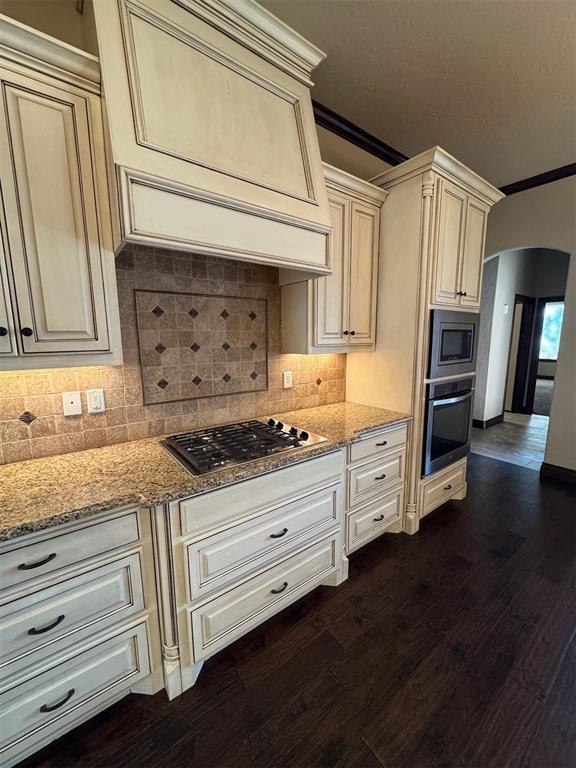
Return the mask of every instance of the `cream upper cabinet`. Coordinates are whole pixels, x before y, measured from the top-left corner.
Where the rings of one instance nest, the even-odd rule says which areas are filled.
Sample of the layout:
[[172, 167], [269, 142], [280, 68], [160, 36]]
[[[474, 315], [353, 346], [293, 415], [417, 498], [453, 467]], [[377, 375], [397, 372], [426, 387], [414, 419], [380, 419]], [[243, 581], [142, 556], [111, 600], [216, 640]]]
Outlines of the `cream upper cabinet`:
[[315, 353], [360, 351], [373, 349], [375, 344], [380, 212], [387, 193], [366, 182], [324, 163], [331, 217], [332, 231], [329, 240], [332, 275], [302, 282], [295, 272], [281, 273], [282, 293], [282, 351], [288, 353]]
[[[10, 284], [5, 283], [4, 306], [12, 304], [18, 357], [14, 361], [14, 367], [86, 364], [119, 362], [114, 256], [111, 250], [111, 222], [108, 204], [100, 102], [97, 85], [91, 82], [86, 89], [77, 86], [72, 73], [69, 82], [51, 76], [49, 59], [32, 61], [30, 67], [22, 67], [10, 58], [11, 50], [4, 49], [5, 58], [0, 59], [0, 77], [2, 108], [0, 132], [0, 171], [4, 208], [4, 259]], [[2, 32], [11, 26], [2, 19]]]
[[443, 178], [438, 178], [437, 183], [437, 225], [434, 256], [435, 262], [431, 303], [441, 305], [462, 306], [477, 308], [480, 304], [482, 270], [486, 225], [489, 206], [469, 194], [461, 187]]
[[346, 343], [345, 333], [348, 313], [347, 300], [349, 293], [350, 277], [347, 258], [350, 224], [350, 201], [343, 195], [333, 192], [329, 196], [332, 231], [329, 239], [331, 276], [313, 281], [315, 322], [315, 342], [317, 346], [341, 345]]
[[9, 296], [5, 262], [2, 256], [2, 245], [0, 241], [0, 355], [11, 355], [15, 354], [15, 348], [12, 316]]
[[461, 266], [460, 285], [460, 305], [465, 306], [479, 307], [481, 298], [482, 277], [486, 229], [489, 207], [472, 197], [468, 197], [463, 255]]
[[310, 95], [310, 74], [325, 55], [252, 0], [107, 0], [94, 0], [94, 6], [113, 161], [120, 205], [116, 245], [130, 241], [327, 273], [327, 244], [330, 220]]

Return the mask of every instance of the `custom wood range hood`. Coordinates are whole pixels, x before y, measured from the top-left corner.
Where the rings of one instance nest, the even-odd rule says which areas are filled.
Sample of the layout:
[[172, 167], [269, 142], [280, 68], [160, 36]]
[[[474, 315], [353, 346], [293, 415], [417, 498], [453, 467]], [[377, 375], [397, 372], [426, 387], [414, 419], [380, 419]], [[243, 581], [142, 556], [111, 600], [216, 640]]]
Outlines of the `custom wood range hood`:
[[329, 273], [327, 253], [330, 218], [309, 89], [312, 70], [323, 60], [324, 54], [251, 0], [94, 0], [109, 146], [119, 213], [115, 226], [115, 248], [131, 242], [307, 270], [315, 274]]

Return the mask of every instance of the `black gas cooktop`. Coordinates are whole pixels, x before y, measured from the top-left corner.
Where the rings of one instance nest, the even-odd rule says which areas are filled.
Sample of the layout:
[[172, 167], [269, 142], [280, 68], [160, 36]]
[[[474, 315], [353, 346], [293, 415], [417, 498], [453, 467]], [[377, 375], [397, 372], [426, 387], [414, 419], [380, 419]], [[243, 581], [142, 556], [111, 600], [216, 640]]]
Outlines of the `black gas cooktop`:
[[324, 438], [294, 426], [285, 424], [271, 417], [268, 421], [253, 420], [174, 435], [160, 441], [187, 469], [198, 475], [213, 472], [231, 466], [255, 460], [282, 452], [297, 450], [324, 441]]

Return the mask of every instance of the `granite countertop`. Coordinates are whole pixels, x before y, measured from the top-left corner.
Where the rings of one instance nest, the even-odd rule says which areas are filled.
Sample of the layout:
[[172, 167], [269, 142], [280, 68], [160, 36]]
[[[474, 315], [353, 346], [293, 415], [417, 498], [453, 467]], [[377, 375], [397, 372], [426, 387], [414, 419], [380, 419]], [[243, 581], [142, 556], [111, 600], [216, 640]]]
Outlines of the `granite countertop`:
[[273, 415], [288, 424], [293, 423], [325, 437], [327, 441], [296, 452], [287, 452], [201, 476], [194, 476], [182, 467], [160, 444], [160, 438], [152, 438], [52, 457], [8, 464], [0, 467], [0, 541], [122, 506], [134, 504], [150, 506], [183, 498], [236, 482], [329, 452], [355, 441], [371, 431], [408, 420], [411, 416], [393, 411], [345, 402]]

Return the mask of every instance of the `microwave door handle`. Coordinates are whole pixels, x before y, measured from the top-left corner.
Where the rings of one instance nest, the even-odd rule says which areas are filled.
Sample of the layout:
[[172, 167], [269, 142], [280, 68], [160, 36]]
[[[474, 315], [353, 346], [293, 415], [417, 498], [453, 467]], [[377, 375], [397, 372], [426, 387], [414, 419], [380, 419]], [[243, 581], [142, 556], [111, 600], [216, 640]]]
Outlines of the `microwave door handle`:
[[433, 400], [433, 406], [444, 405], [449, 405], [459, 403], [471, 398], [473, 393], [471, 392], [464, 395], [457, 397], [441, 399]]

